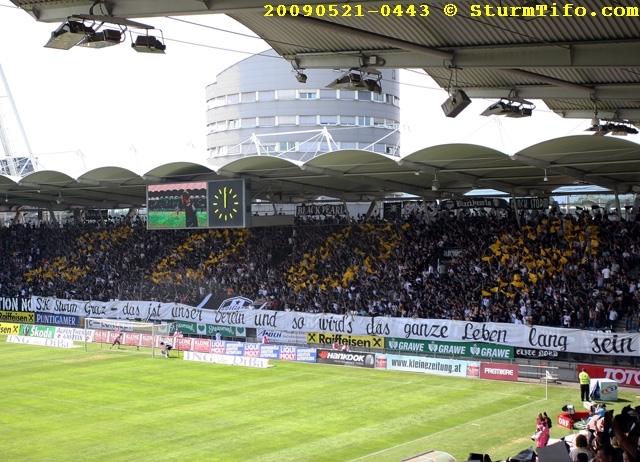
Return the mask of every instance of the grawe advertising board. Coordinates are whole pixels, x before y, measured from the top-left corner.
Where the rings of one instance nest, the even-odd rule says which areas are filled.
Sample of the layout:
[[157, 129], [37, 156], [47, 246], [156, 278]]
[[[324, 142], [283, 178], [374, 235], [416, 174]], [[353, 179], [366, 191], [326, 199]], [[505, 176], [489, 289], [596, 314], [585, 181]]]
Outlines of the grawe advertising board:
[[[470, 376], [477, 377], [477, 370], [480, 366], [480, 362], [474, 361], [454, 360], [437, 358], [396, 355], [376, 355], [378, 365], [380, 366], [385, 361], [381, 358], [386, 358], [386, 369], [442, 375], [449, 376], [466, 377]], [[476, 372], [470, 375], [467, 373], [468, 369]]]
[[514, 359], [514, 348], [509, 346], [497, 345], [482, 343], [454, 342], [428, 341], [398, 338], [390, 337], [392, 338], [385, 338], [385, 349], [390, 350], [427, 354], [453, 356], [469, 358], [492, 359]]
[[516, 364], [495, 363], [489, 362], [482, 362], [480, 369], [480, 378], [483, 379], [499, 380], [504, 381], [518, 381], [518, 365]]
[[617, 382], [619, 386], [640, 387], [640, 369], [620, 366], [594, 366], [579, 364], [578, 367], [578, 372], [585, 368], [591, 379], [597, 379], [599, 378], [613, 380]]
[[317, 352], [317, 357], [316, 362], [318, 363], [340, 365], [352, 366], [370, 368], [374, 368], [375, 362], [375, 354], [358, 352], [347, 352], [332, 350], [319, 349]]

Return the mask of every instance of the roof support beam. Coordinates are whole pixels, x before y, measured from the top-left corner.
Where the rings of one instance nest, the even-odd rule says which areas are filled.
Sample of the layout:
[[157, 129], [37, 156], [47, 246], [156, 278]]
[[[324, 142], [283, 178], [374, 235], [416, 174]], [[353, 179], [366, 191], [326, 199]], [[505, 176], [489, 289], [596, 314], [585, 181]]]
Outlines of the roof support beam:
[[[431, 67], [442, 68], [444, 59], [450, 60], [451, 64], [461, 69], [526, 69], [530, 71], [537, 68], [640, 67], [639, 41], [608, 43], [588, 43], [572, 44], [565, 47], [552, 45], [531, 46], [515, 45], [501, 45], [489, 48], [485, 47], [472, 47], [444, 51], [386, 37], [364, 31], [359, 31], [363, 39], [374, 40], [398, 48], [394, 50], [363, 50], [353, 51], [353, 55], [329, 53], [300, 53], [287, 59], [295, 58], [300, 68], [311, 69], [359, 67], [359, 54], [373, 54], [384, 59], [386, 68], [427, 68]], [[352, 28], [340, 26], [335, 32], [346, 32]], [[333, 29], [337, 25], [323, 26]], [[325, 21], [311, 20], [331, 25]]]
[[423, 188], [417, 188], [414, 186], [398, 182], [374, 178], [375, 177], [356, 174], [346, 174], [340, 171], [308, 165], [301, 165], [301, 169], [322, 175], [338, 178], [360, 184], [377, 186], [381, 190], [392, 192], [394, 191], [403, 192], [420, 196], [426, 192]]
[[[525, 164], [537, 167], [544, 170], [556, 172], [576, 179], [578, 181], [587, 181], [587, 172], [570, 167], [555, 165], [552, 163], [518, 154], [514, 159]], [[589, 175], [588, 181], [598, 186], [614, 191], [618, 191], [619, 186], [617, 182], [609, 180], [600, 176], [593, 175]], [[624, 193], [627, 191], [621, 191]]]
[[[511, 89], [516, 96], [527, 99], [581, 99], [588, 98], [590, 92], [586, 91], [584, 87], [578, 88], [572, 88], [568, 86], [563, 87], [548, 85], [517, 85]], [[594, 91], [594, 95], [599, 101], [612, 100], [618, 101], [623, 100], [632, 100], [637, 99], [640, 94], [640, 84], [612, 84], [610, 85], [597, 85], [588, 89]], [[465, 93], [470, 97], [483, 98], [503, 98], [507, 96], [504, 88], [488, 87], [470, 87], [464, 89]], [[593, 111], [591, 111], [589, 116], [582, 118], [589, 118], [593, 116]]]
[[549, 77], [535, 73], [518, 69], [500, 69], [501, 72], [521, 77], [528, 78], [551, 85], [585, 93], [587, 95], [591, 95], [595, 94], [595, 90], [591, 87], [585, 86], [554, 78]]
[[[635, 121], [640, 120], [640, 108], [638, 109], [618, 109], [613, 111], [598, 109], [597, 117], [603, 120], [631, 120]], [[589, 119], [594, 117], [594, 111], [574, 110], [554, 110], [555, 113], [565, 118]]]
[[483, 178], [479, 176], [438, 168], [415, 162], [404, 160], [399, 160], [397, 163], [407, 168], [417, 171], [426, 171], [430, 173], [436, 174], [441, 177], [453, 179], [468, 184], [470, 190], [474, 187], [490, 188], [507, 193], [512, 193], [514, 190], [511, 184], [503, 182], [490, 180], [483, 180]]

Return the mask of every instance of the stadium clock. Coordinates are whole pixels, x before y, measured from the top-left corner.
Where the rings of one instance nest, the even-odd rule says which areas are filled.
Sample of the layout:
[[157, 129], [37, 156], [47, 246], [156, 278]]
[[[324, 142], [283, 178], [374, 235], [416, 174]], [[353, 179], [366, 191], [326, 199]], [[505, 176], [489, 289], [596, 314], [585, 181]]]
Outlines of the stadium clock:
[[212, 181], [208, 183], [208, 192], [209, 206], [208, 215], [210, 228], [221, 228], [246, 227], [246, 206], [245, 208], [246, 188], [244, 179], [235, 179], [229, 180]]

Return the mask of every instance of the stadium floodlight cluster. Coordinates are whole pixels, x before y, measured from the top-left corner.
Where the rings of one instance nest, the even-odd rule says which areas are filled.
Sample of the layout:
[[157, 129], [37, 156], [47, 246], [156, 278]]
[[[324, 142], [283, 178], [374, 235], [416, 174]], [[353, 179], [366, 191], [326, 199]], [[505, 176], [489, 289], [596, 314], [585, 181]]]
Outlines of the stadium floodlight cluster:
[[168, 337], [175, 328], [177, 323], [173, 322], [165, 323], [156, 323], [136, 321], [108, 319], [101, 319], [85, 318], [85, 352], [89, 342], [93, 342], [103, 344], [111, 344], [119, 333], [122, 333], [121, 345], [126, 346], [132, 346], [138, 349], [142, 347], [151, 349], [153, 359], [160, 342], [162, 338]]

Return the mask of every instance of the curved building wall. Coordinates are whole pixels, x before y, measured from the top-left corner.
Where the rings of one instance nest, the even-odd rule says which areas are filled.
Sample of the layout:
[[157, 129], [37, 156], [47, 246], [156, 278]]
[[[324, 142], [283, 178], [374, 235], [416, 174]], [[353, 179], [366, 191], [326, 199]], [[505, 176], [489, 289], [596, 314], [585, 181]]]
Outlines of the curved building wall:
[[[377, 152], [398, 155], [400, 136], [398, 129], [400, 118], [398, 72], [394, 70], [382, 70], [381, 95], [366, 91], [352, 91], [324, 88], [343, 73], [332, 70], [305, 70], [307, 83], [299, 83], [290, 63], [271, 50], [246, 59], [218, 74], [216, 82], [207, 86], [207, 147], [211, 157], [248, 155], [257, 153], [283, 156], [298, 160], [308, 160], [314, 153], [340, 149], [364, 149]], [[333, 143], [321, 134], [323, 127], [327, 129]], [[258, 142], [251, 142], [255, 133]]]

